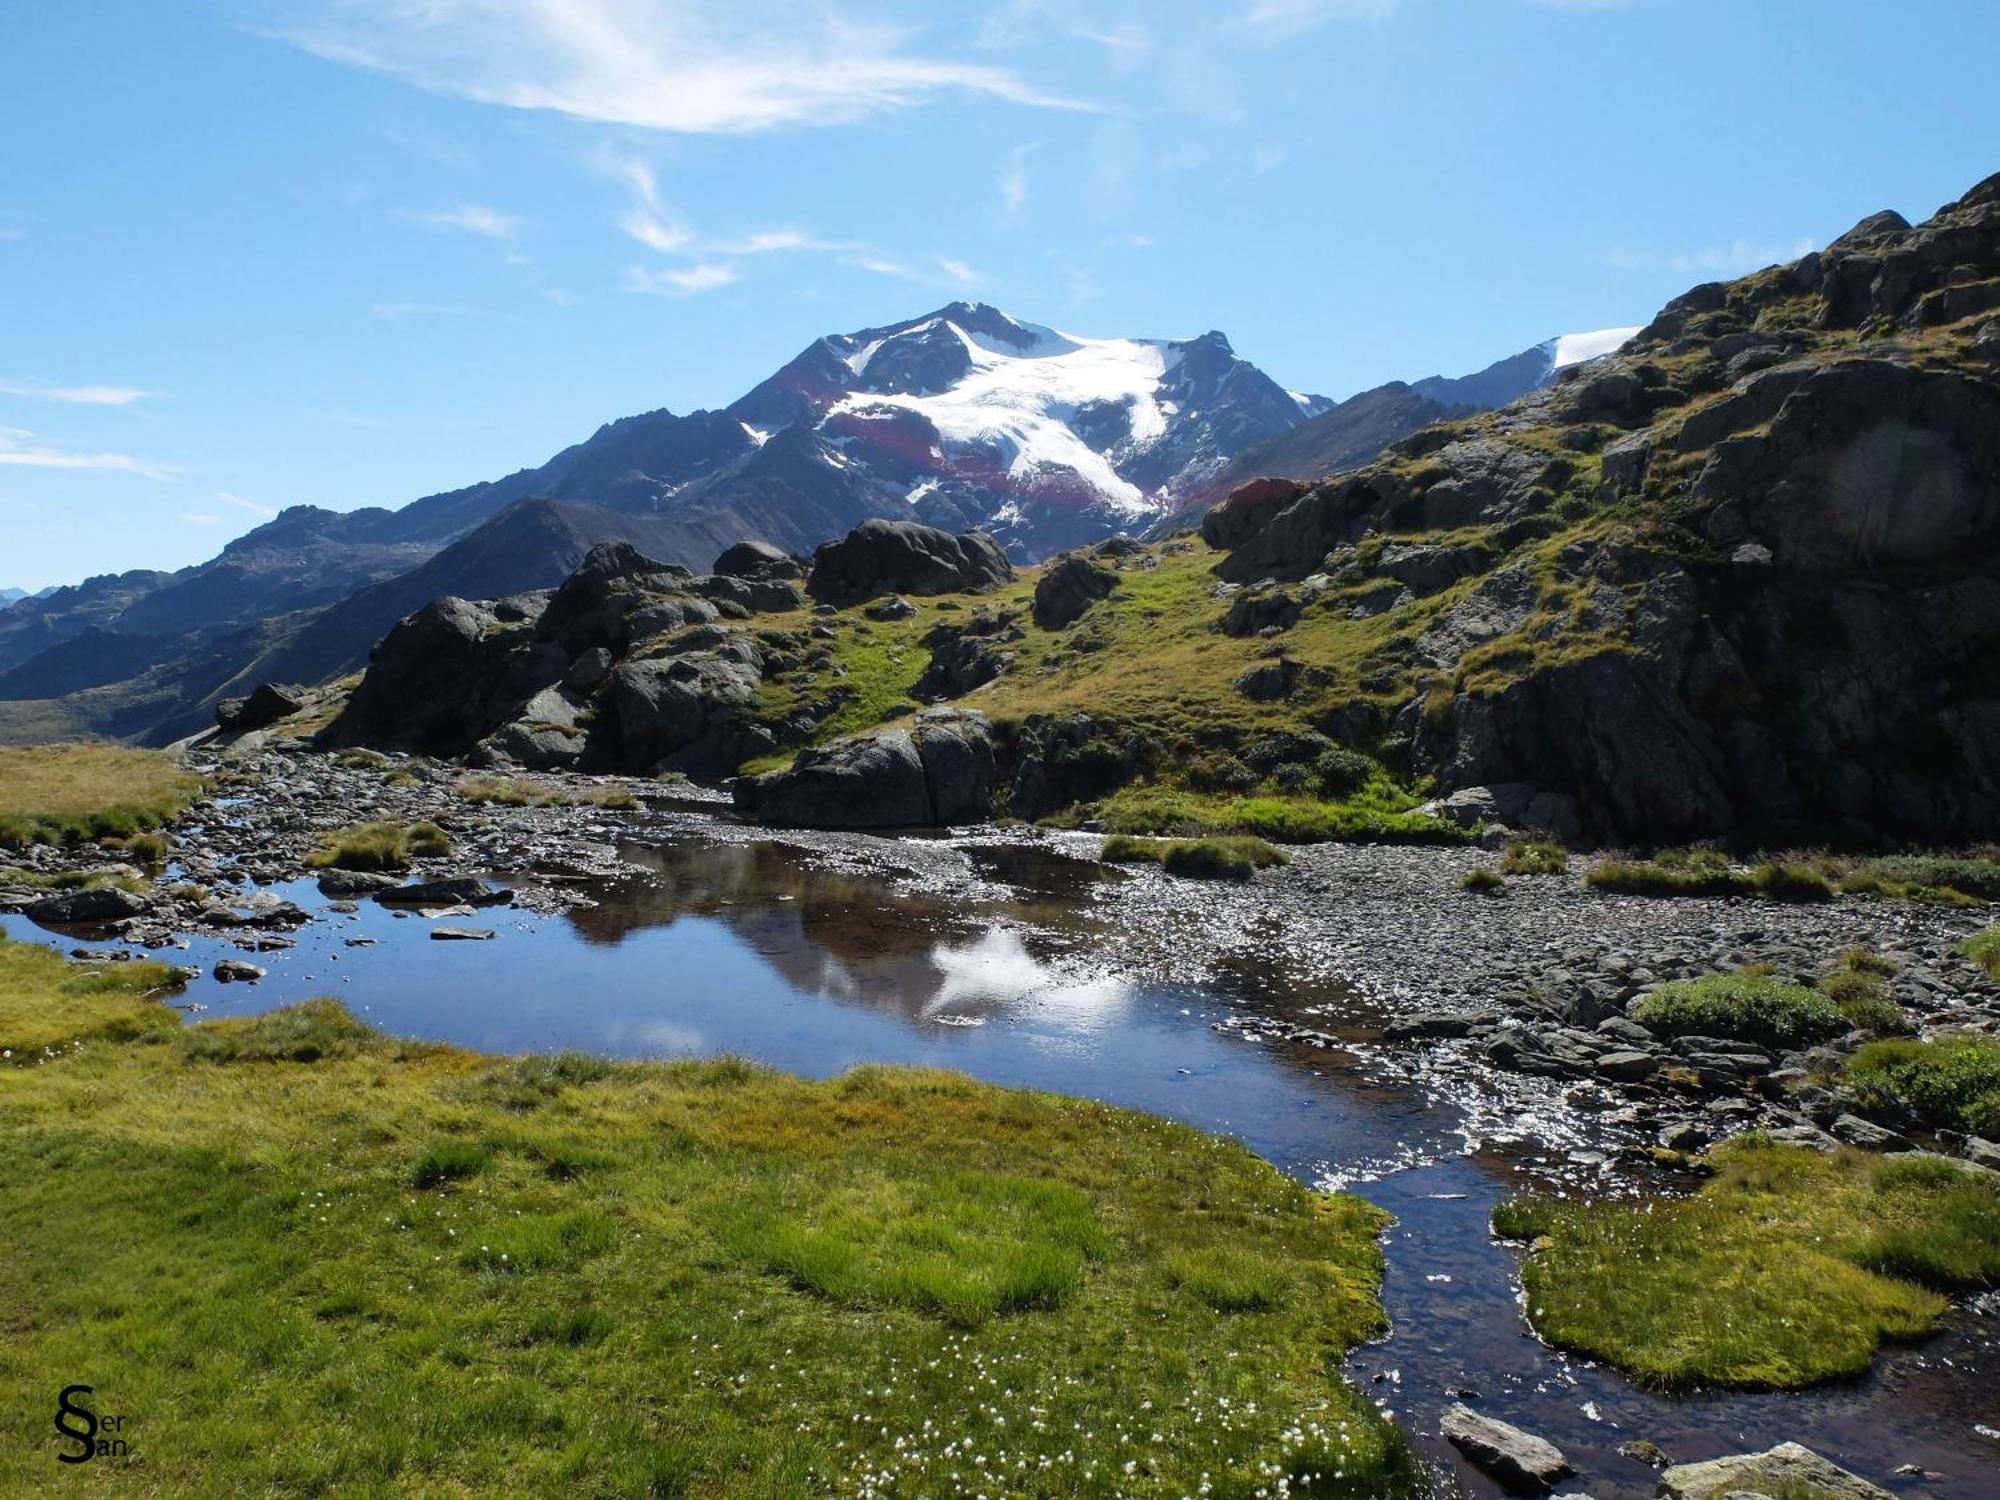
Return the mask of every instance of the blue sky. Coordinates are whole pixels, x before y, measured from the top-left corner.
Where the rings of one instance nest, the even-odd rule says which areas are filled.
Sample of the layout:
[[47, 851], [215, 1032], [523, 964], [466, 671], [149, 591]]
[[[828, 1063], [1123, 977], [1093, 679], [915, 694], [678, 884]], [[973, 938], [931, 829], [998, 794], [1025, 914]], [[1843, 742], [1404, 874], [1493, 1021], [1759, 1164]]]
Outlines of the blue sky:
[[962, 295], [1080, 333], [1179, 337], [1215, 327], [1284, 384], [1341, 396], [1387, 379], [1463, 373], [1560, 331], [1639, 322], [1684, 287], [1801, 253], [1883, 206], [1921, 217], [2000, 166], [2000, 6], [1979, 0], [1421, 0], [989, 0], [729, 0], [96, 0], [7, 6], [0, 26], [0, 585], [38, 586], [122, 568], [189, 564], [286, 504], [390, 505], [534, 464], [621, 414], [725, 404], [817, 336], [906, 317]]

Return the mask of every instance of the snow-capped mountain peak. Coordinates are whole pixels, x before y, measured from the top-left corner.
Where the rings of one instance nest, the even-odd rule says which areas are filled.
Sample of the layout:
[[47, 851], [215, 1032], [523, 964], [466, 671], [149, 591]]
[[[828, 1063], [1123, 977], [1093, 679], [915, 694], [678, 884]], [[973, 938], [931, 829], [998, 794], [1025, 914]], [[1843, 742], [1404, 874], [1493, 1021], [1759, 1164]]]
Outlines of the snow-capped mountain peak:
[[1220, 332], [1182, 340], [1093, 337], [1029, 323], [986, 304], [958, 302], [901, 323], [822, 338], [730, 411], [750, 429], [761, 433], [804, 422], [885, 490], [900, 493], [919, 517], [941, 525], [989, 527], [1020, 556], [1037, 557], [1076, 541], [1148, 523], [1244, 446], [1294, 426], [1313, 409], [1238, 357]]

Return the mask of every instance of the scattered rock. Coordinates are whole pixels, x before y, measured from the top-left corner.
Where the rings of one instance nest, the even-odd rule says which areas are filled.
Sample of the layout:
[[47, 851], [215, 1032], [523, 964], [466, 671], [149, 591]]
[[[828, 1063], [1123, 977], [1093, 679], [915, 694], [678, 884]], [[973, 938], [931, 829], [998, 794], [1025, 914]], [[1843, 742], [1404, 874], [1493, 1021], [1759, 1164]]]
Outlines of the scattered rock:
[[1037, 626], [1048, 631], [1067, 627], [1090, 609], [1092, 605], [1112, 592], [1119, 582], [1117, 572], [1093, 562], [1084, 555], [1073, 553], [1052, 562], [1037, 581], [1033, 598], [1033, 617]]
[[266, 977], [268, 970], [246, 961], [230, 958], [224, 958], [216, 962], [212, 968], [213, 977], [219, 982], [226, 983], [244, 982], [254, 983]]
[[124, 921], [143, 913], [149, 905], [144, 898], [116, 886], [101, 886], [53, 895], [34, 902], [26, 908], [25, 914], [32, 921], [47, 925], [75, 925]]
[[1801, 1445], [1790, 1441], [1760, 1454], [1737, 1455], [1668, 1469], [1661, 1475], [1659, 1493], [1663, 1500], [1724, 1500], [1733, 1492], [1747, 1492], [1760, 1496], [1812, 1496], [1816, 1500], [1894, 1500], [1888, 1492], [1835, 1465]]
[[1456, 1403], [1445, 1412], [1442, 1423], [1442, 1434], [1475, 1465], [1501, 1483], [1511, 1494], [1542, 1495], [1574, 1471], [1562, 1452], [1548, 1441]]
[[458, 876], [377, 890], [374, 897], [381, 904], [432, 907], [509, 905], [514, 899], [511, 890], [491, 888], [481, 879], [471, 876]]
[[483, 941], [496, 939], [497, 933], [493, 930], [445, 925], [431, 927], [429, 935], [433, 941]]

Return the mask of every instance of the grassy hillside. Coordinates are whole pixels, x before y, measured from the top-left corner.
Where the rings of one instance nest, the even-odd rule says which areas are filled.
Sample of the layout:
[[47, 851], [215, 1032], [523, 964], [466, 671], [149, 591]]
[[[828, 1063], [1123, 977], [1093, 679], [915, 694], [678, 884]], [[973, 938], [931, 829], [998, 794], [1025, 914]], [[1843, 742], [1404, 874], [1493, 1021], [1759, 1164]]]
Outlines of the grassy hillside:
[[202, 789], [202, 783], [165, 754], [100, 744], [0, 748], [0, 847], [126, 837], [160, 827], [180, 813]]
[[0, 944], [11, 1055], [0, 1066], [0, 1208], [10, 1252], [0, 1259], [0, 1380], [48, 1399], [15, 1404], [0, 1425], [0, 1492], [33, 1493], [49, 1482], [56, 1391], [89, 1382], [100, 1414], [123, 1414], [132, 1454], [60, 1474], [76, 1494], [251, 1493], [794, 1496], [870, 1491], [1102, 1496], [1260, 1493], [1287, 1474], [1294, 1493], [1376, 1496], [1401, 1490], [1409, 1462], [1393, 1429], [1337, 1373], [1347, 1348], [1380, 1331], [1378, 1211], [1353, 1197], [1315, 1195], [1235, 1144], [1094, 1103], [987, 1087], [950, 1073], [865, 1068], [813, 1083], [737, 1063], [611, 1064], [579, 1056], [509, 1059], [389, 1040], [324, 1000], [255, 1018], [186, 1026], [148, 995], [165, 976], [148, 964], [86, 979], [45, 950]]

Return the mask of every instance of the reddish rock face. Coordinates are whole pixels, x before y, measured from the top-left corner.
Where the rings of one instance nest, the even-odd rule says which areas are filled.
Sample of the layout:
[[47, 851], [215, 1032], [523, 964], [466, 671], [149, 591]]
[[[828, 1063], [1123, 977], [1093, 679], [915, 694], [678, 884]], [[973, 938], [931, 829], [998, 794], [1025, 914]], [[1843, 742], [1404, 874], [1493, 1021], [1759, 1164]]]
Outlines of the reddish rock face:
[[1204, 518], [1201, 529], [1204, 539], [1217, 548], [1232, 549], [1263, 528], [1269, 519], [1304, 494], [1307, 487], [1297, 481], [1280, 477], [1259, 477], [1238, 486]]

